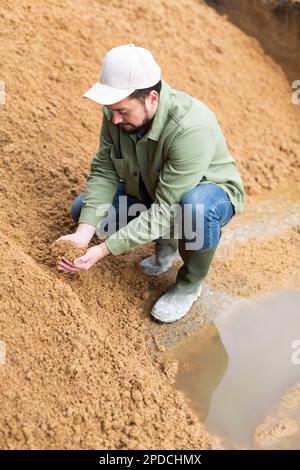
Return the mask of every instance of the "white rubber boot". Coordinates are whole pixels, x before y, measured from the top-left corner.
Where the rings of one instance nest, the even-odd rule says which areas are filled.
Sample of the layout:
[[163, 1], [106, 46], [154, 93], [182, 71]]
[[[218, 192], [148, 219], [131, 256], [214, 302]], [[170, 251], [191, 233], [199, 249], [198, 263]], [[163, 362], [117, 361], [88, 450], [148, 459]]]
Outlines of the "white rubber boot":
[[140, 266], [141, 266], [143, 272], [148, 275], [158, 275], [162, 273], [166, 272], [171, 268], [174, 261], [176, 260], [180, 260], [181, 259], [178, 252], [177, 251], [174, 255], [166, 256], [165, 258], [161, 258], [158, 260], [156, 255], [153, 255], [146, 258], [140, 262]]
[[165, 239], [161, 238], [156, 240], [155, 249], [155, 255], [150, 256], [141, 261], [140, 264], [143, 272], [148, 275], [152, 275], [156, 276], [169, 270], [175, 260], [181, 259], [179, 253], [177, 249], [177, 240], [172, 239]]
[[202, 283], [192, 292], [186, 293], [176, 285], [169, 290], [159, 298], [159, 299], [155, 304], [151, 312], [152, 317], [161, 322], [168, 323], [174, 322], [184, 317], [188, 312], [192, 306], [195, 301], [200, 297], [202, 289]]
[[206, 277], [217, 246], [205, 251], [189, 251], [184, 249], [185, 243], [180, 239], [179, 244], [180, 255], [184, 262], [183, 266], [178, 271], [175, 285], [172, 287], [157, 301], [152, 310], [151, 315], [157, 320], [168, 323], [176, 321], [184, 317], [188, 312], [194, 302], [198, 299], [201, 294], [202, 286], [202, 280]]

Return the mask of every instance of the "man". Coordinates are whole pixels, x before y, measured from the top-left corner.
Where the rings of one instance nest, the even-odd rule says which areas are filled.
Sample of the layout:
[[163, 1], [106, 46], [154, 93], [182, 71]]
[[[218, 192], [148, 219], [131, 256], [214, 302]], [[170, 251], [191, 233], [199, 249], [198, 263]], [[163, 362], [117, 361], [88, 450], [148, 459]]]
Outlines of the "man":
[[[177, 273], [176, 282], [155, 304], [151, 313], [152, 317], [162, 322], [173, 322], [183, 317], [201, 293], [201, 282], [207, 273], [221, 236], [221, 227], [228, 223], [234, 215], [242, 210], [244, 202], [244, 188], [234, 160], [228, 150], [225, 139], [214, 114], [205, 104], [183, 92], [171, 88], [161, 77], [161, 70], [149, 50], [130, 44], [113, 48], [105, 56], [103, 68], [98, 81], [84, 96], [104, 105], [99, 149], [93, 159], [85, 193], [81, 193], [74, 201], [71, 211], [72, 217], [78, 224], [76, 232], [60, 239], [73, 240], [79, 247], [87, 247], [97, 228], [103, 231], [103, 224], [109, 224], [110, 216], [116, 211], [116, 225], [105, 241], [88, 249], [86, 254], [72, 263], [64, 257], [59, 264], [59, 269], [66, 272], [85, 271], [109, 254], [116, 256], [155, 240], [155, 254], [142, 261], [141, 267], [145, 274], [158, 275], [168, 270], [179, 253], [184, 263]], [[125, 208], [127, 220], [121, 224]]]

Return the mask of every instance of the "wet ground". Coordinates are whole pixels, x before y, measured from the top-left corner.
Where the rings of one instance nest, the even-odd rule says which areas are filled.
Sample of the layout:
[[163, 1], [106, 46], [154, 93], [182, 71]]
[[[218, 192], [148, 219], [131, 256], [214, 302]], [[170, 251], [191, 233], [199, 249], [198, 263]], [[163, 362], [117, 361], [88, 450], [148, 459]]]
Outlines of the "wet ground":
[[[186, 340], [171, 350], [169, 354], [180, 363], [175, 386], [184, 392], [208, 431], [221, 437], [226, 448], [255, 448], [253, 440], [256, 427], [265, 420], [283, 395], [300, 380], [300, 292], [281, 292], [255, 299], [241, 300], [215, 318], [214, 325], [204, 326]], [[286, 448], [300, 448], [300, 429], [297, 424], [287, 442], [283, 441]], [[295, 416], [294, 420], [300, 416], [300, 407], [290, 413]]]
[[292, 226], [298, 226], [300, 230], [300, 180], [298, 185], [292, 182], [280, 190], [266, 195], [262, 195], [254, 197], [248, 199], [245, 212], [234, 218], [230, 224], [224, 228], [220, 246], [224, 247], [233, 243], [241, 243], [253, 238], [259, 241], [266, 237], [279, 235]]

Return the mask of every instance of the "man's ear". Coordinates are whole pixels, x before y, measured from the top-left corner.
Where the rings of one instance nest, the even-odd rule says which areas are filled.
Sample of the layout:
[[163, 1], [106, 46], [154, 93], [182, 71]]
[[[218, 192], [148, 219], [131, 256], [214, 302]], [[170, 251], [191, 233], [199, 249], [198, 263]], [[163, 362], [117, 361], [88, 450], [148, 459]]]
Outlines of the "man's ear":
[[158, 93], [154, 90], [152, 90], [149, 94], [148, 96], [149, 100], [149, 102], [152, 106], [156, 104], [157, 102], [158, 104], [159, 97]]

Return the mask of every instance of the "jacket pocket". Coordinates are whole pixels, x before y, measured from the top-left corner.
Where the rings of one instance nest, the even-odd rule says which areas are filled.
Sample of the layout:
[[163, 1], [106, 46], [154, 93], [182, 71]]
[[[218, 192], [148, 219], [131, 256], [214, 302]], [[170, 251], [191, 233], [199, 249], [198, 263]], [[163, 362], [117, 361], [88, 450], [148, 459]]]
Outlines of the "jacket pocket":
[[113, 164], [120, 179], [125, 180], [126, 176], [126, 160], [122, 158], [120, 158], [114, 146], [111, 149], [110, 154], [110, 158]]

